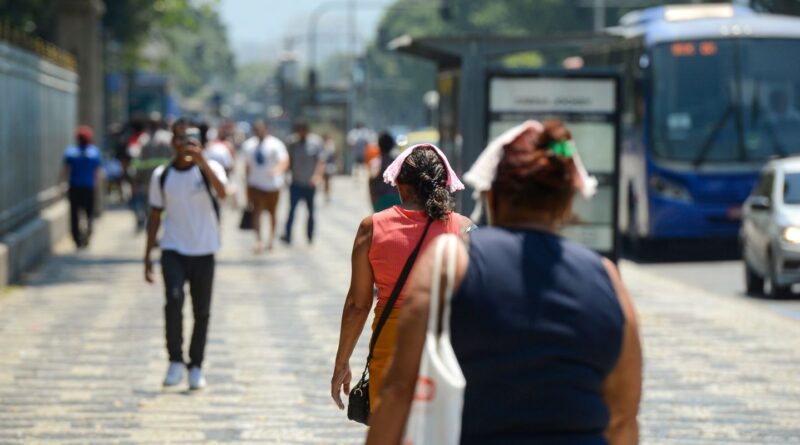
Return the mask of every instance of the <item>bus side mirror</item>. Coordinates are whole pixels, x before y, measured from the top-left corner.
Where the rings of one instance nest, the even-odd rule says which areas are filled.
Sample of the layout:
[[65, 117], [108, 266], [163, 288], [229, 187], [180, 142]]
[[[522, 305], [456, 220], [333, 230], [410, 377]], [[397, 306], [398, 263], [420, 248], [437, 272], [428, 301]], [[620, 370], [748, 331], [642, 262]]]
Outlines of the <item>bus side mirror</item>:
[[749, 199], [749, 205], [752, 210], [766, 211], [771, 209], [771, 202], [770, 198], [763, 196], [754, 196]]

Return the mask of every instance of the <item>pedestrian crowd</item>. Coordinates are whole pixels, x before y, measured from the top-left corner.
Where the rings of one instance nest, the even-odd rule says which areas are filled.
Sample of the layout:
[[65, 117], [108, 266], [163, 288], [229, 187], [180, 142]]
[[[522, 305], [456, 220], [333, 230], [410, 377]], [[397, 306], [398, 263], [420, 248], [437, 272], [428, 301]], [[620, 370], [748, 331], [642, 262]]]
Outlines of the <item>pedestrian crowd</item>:
[[[356, 167], [354, 177], [365, 173], [374, 214], [364, 218], [355, 230], [349, 291], [344, 298], [339, 339], [331, 382], [331, 398], [350, 420], [369, 425], [367, 444], [638, 444], [637, 416], [642, 386], [642, 355], [635, 310], [614, 263], [558, 234], [570, 217], [574, 196], [592, 197], [597, 182], [585, 170], [569, 129], [556, 120], [524, 122], [492, 140], [461, 181], [442, 149], [427, 143], [399, 149], [390, 133], [375, 134], [359, 123], [345, 138]], [[131, 124], [122, 170], [131, 178], [130, 200], [138, 228], [146, 228], [145, 281], [155, 282], [152, 251], [159, 247], [165, 300], [164, 313], [168, 363], [164, 386], [180, 385], [187, 375], [190, 390], [207, 386], [202, 369], [209, 324], [216, 255], [220, 248], [220, 202], [235, 194], [236, 159], [243, 158], [246, 202], [240, 226], [254, 229], [256, 254], [274, 249], [280, 191], [288, 186], [289, 212], [280, 240], [290, 246], [297, 206], [303, 201], [307, 207], [306, 240], [314, 243], [316, 190], [321, 187], [330, 201], [330, 177], [338, 172], [338, 152], [330, 134], [316, 135], [305, 120], [294, 121], [292, 133], [282, 142], [262, 119], [254, 122], [249, 140], [236, 135], [234, 126], [224, 123], [215, 129], [180, 118], [169, 125], [154, 115], [148, 122]], [[101, 156], [89, 127], [78, 127], [75, 144], [65, 150], [63, 176], [68, 181], [73, 239], [80, 249], [89, 244]], [[456, 212], [453, 194], [465, 188], [464, 182], [472, 188], [486, 225], [478, 229], [471, 219]], [[371, 312], [374, 316], [364, 370], [354, 375], [350, 362]], [[187, 281], [194, 322], [186, 362], [183, 352], [183, 309]], [[262, 230], [262, 213], [268, 213], [269, 229]]]

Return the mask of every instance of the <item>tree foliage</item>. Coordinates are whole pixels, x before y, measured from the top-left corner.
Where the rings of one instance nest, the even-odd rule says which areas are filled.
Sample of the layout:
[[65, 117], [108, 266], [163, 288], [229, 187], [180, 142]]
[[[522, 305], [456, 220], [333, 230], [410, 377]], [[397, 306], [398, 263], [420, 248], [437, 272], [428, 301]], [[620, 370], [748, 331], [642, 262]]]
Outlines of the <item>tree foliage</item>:
[[[151, 70], [173, 75], [175, 86], [186, 96], [199, 93], [203, 86], [214, 83], [215, 79], [231, 78], [235, 73], [233, 56], [228, 44], [226, 30], [219, 17], [217, 7], [220, 0], [106, 0], [102, 23], [104, 40], [107, 50], [106, 68], [111, 71]], [[52, 0], [0, 0], [0, 17], [16, 28], [50, 41], [55, 41], [57, 25], [59, 2]]]
[[[425, 92], [435, 88], [435, 66], [430, 62], [385, 50], [386, 44], [393, 39], [406, 34], [416, 37], [453, 36], [515, 36], [536, 35], [543, 36], [592, 30], [594, 21], [592, 5], [578, 6], [579, 2], [572, 0], [449, 0], [450, 18], [446, 21], [441, 18], [437, 7], [441, 2], [421, 2], [413, 0], [397, 0], [386, 12], [381, 20], [377, 40], [367, 49], [368, 75], [366, 110], [364, 114], [374, 120], [373, 125], [384, 126], [398, 123], [416, 125], [424, 124], [425, 112], [421, 99]], [[505, 66], [518, 68], [533, 67], [556, 62], [534, 52], [527, 52], [503, 58], [498, 63]], [[613, 24], [632, 8], [618, 8], [606, 9], [606, 23]], [[669, 3], [687, 3], [687, 0], [677, 0]], [[759, 0], [763, 2], [777, 2], [781, 0]], [[653, 0], [653, 5], [665, 3]]]
[[184, 95], [191, 96], [198, 94], [207, 95], [214, 90], [220, 91], [224, 85], [235, 76], [235, 67], [233, 54], [228, 43], [227, 31], [216, 10], [212, 8], [190, 7], [176, 18], [177, 22], [161, 21], [152, 32], [151, 44], [160, 44], [162, 51], [158, 56], [156, 70], [173, 75], [176, 85]]

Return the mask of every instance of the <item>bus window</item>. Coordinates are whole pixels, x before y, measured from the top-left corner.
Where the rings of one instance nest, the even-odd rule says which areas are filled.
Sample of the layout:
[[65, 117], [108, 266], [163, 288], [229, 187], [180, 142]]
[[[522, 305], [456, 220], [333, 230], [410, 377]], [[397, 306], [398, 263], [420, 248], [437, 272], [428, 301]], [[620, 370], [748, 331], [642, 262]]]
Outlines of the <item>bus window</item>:
[[[656, 156], [667, 159], [691, 162], [701, 156], [708, 161], [730, 161], [738, 159], [738, 141], [734, 116], [727, 110], [734, 104], [736, 91], [735, 41], [722, 40], [715, 43], [715, 53], [706, 48], [707, 55], [702, 55], [696, 50], [703, 42], [681, 42], [664, 44], [654, 47], [652, 60], [654, 105], [653, 116], [653, 151]], [[716, 129], [716, 137], [709, 139]]]

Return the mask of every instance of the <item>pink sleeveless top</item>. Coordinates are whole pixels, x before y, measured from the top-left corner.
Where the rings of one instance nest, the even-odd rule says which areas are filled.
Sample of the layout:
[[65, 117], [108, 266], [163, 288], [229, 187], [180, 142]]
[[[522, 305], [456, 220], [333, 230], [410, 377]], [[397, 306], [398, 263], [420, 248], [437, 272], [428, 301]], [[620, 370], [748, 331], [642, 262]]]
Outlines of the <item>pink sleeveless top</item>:
[[[369, 257], [378, 291], [378, 307], [385, 307], [406, 262], [419, 241], [425, 228], [428, 219], [424, 211], [414, 211], [395, 206], [375, 214], [372, 218], [373, 226], [373, 234]], [[431, 240], [442, 234], [449, 233], [460, 234], [460, 223], [462, 216], [453, 212], [446, 221], [437, 220], [432, 223], [421, 249], [420, 255]], [[405, 290], [402, 290], [394, 308], [398, 307], [402, 304]]]

